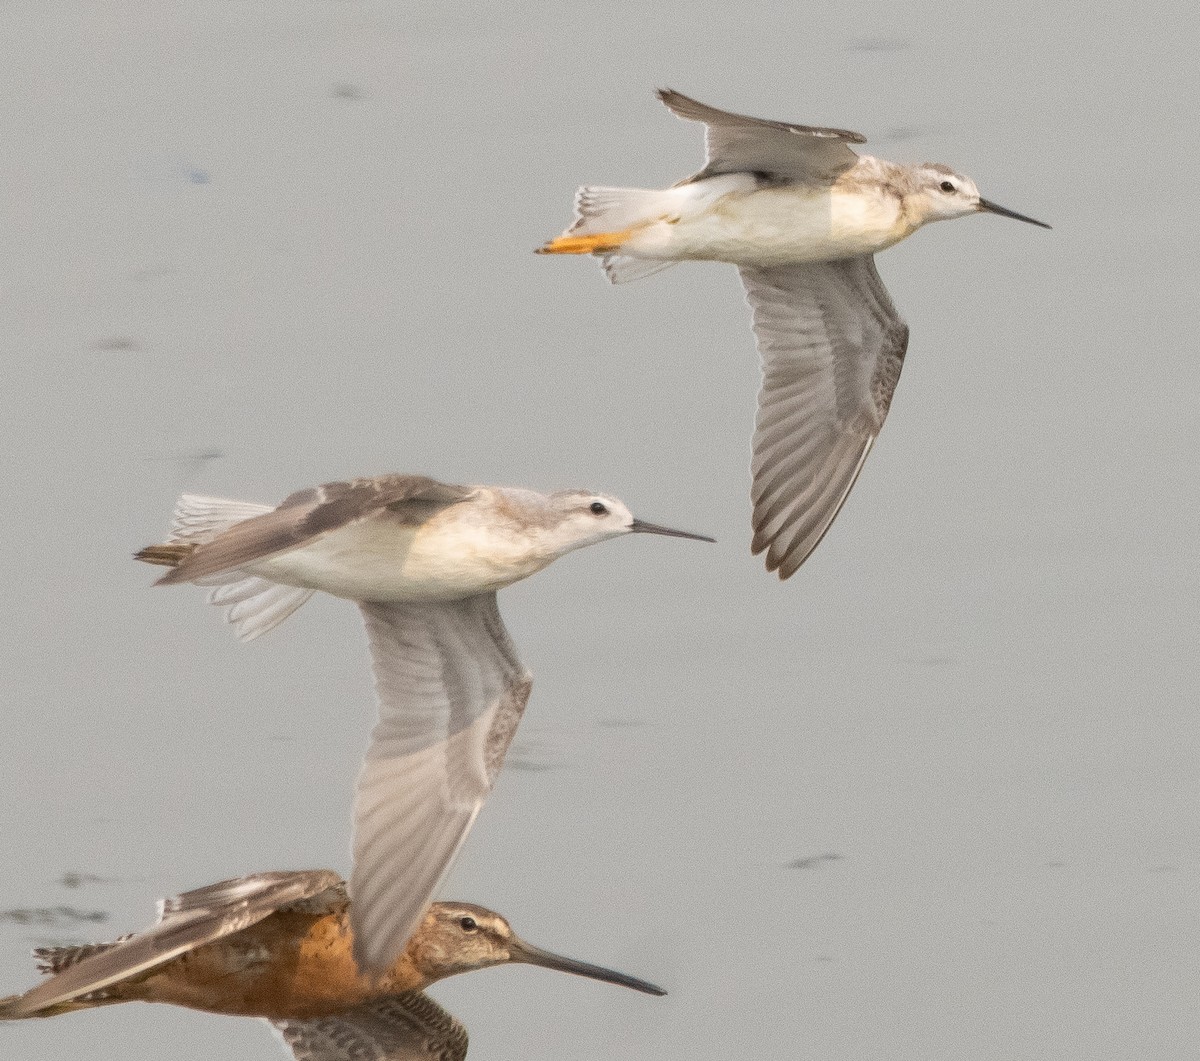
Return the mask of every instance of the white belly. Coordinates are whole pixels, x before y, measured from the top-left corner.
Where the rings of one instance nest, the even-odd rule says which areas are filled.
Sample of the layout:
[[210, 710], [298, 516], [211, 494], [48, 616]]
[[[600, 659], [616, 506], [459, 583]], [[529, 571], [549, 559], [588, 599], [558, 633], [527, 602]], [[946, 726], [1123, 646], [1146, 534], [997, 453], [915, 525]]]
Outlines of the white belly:
[[415, 529], [386, 518], [372, 519], [335, 531], [304, 547], [285, 552], [245, 567], [248, 572], [280, 583], [312, 589], [355, 600], [394, 601], [450, 600], [502, 588], [539, 570], [545, 563], [530, 556], [528, 548], [494, 535], [482, 536], [479, 527], [455, 521], [432, 520]]
[[691, 213], [681, 211], [677, 220], [663, 220], [641, 230], [622, 246], [622, 252], [633, 256], [674, 260], [710, 260], [761, 266], [820, 261], [875, 253], [905, 237], [912, 229], [902, 223], [897, 199], [828, 189], [812, 190], [792, 185], [726, 193]]

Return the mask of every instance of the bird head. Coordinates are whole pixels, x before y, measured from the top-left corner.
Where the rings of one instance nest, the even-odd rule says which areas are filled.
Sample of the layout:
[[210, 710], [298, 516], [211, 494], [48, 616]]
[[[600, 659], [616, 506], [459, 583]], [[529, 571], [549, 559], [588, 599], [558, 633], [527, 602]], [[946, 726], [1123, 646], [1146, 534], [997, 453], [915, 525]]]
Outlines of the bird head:
[[549, 514], [552, 525], [548, 528], [547, 537], [558, 555], [611, 538], [631, 533], [648, 533], [711, 542], [712, 538], [659, 525], [635, 518], [624, 503], [614, 497], [581, 490], [557, 492], [548, 496]]
[[456, 902], [440, 902], [431, 904], [420, 927], [409, 942], [406, 954], [426, 978], [427, 983], [452, 975], [509, 963], [529, 964], [619, 985], [649, 994], [662, 995], [666, 992], [647, 982], [609, 969], [561, 956], [530, 945], [517, 936], [505, 918], [490, 910], [476, 905]]
[[975, 183], [972, 179], [938, 163], [925, 163], [915, 169], [915, 189], [905, 196], [906, 206], [915, 207], [923, 223], [954, 218], [978, 212], [989, 212], [1047, 228], [1051, 226], [982, 198]]

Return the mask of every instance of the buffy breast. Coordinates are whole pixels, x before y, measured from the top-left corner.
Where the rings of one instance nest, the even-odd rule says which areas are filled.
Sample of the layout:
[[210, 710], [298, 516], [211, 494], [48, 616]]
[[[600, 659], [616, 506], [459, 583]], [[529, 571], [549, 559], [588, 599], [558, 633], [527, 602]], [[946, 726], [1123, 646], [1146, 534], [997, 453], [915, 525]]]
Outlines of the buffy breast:
[[715, 260], [741, 265], [767, 266], [828, 260], [871, 253], [890, 245], [908, 233], [896, 233], [900, 202], [887, 197], [788, 185], [727, 193], [696, 214], [680, 218], [675, 224], [661, 223], [646, 230], [626, 246], [637, 255], [685, 260]]

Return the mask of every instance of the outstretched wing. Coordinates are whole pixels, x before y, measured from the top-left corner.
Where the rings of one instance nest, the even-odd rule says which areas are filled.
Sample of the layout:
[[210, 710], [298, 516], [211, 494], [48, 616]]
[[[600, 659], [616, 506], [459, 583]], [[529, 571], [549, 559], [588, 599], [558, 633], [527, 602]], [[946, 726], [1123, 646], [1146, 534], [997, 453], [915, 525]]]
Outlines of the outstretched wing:
[[870, 255], [822, 263], [741, 269], [764, 371], [752, 455], [754, 554], [766, 550], [766, 567], [785, 579], [791, 576], [820, 542], [842, 506], [886, 417], [906, 352], [908, 332], [885, 289]]
[[163, 585], [191, 582], [234, 570], [257, 560], [310, 543], [325, 534], [383, 511], [391, 511], [398, 519], [418, 524], [441, 508], [471, 496], [471, 488], [448, 485], [423, 476], [389, 475], [330, 483], [293, 493], [272, 511], [235, 523], [208, 541], [200, 543], [157, 583]]
[[370, 642], [380, 714], [357, 786], [354, 815], [354, 868], [350, 883], [355, 955], [361, 966], [382, 972], [399, 956], [461, 845], [492, 786], [528, 699], [531, 681], [500, 619], [494, 592], [451, 602], [412, 604], [361, 603]]
[[741, 172], [764, 173], [778, 180], [811, 183], [830, 182], [857, 163], [858, 157], [848, 144], [866, 142], [861, 134], [845, 130], [807, 126], [755, 118], [713, 108], [669, 89], [658, 90], [659, 99], [679, 118], [705, 123], [707, 158], [705, 168], [682, 184], [700, 180], [722, 173]]
[[424, 992], [410, 992], [380, 999], [332, 1017], [308, 1020], [283, 1020], [271, 1022], [298, 1061], [463, 1061], [467, 1053], [468, 1036], [465, 1027]]
[[57, 964], [61, 971], [14, 1001], [7, 1013], [15, 1017], [26, 1017], [53, 1006], [102, 991], [118, 983], [138, 977], [183, 954], [254, 925], [281, 908], [327, 896], [331, 903], [344, 896], [340, 876], [330, 870], [264, 873], [213, 884], [162, 902], [158, 924], [104, 949], [80, 948], [88, 952], [75, 961], [62, 960]]

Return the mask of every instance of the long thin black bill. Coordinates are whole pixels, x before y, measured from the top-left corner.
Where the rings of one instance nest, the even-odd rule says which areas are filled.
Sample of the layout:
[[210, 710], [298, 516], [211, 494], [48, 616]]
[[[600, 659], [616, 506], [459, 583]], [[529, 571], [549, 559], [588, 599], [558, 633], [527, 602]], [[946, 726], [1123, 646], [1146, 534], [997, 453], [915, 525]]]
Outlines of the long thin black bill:
[[981, 210], [1028, 223], [1051, 230], [1050, 225], [1014, 211], [987, 200], [980, 198], [979, 205]]
[[630, 525], [630, 531], [637, 533], [648, 533], [697, 540], [711, 543], [715, 543], [715, 538], [674, 529], [640, 520], [635, 518]]
[[616, 971], [561, 956], [532, 946], [521, 941], [517, 947], [510, 947], [510, 953], [513, 960], [614, 984], [656, 996], [664, 996], [667, 992], [663, 989], [650, 983]]

